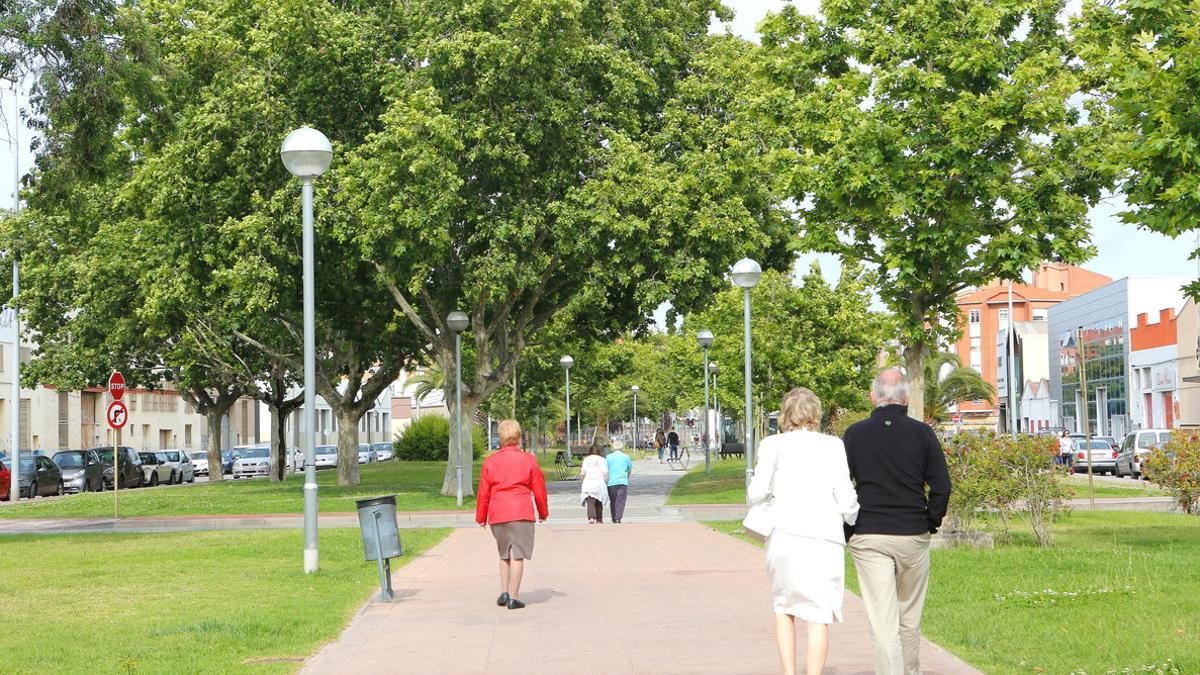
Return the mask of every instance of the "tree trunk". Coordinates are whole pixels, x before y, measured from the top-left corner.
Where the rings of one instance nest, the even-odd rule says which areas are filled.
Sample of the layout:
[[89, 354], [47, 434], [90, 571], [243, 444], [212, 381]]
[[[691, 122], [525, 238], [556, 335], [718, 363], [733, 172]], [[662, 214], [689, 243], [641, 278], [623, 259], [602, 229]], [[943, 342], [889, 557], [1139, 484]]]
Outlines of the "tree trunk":
[[456, 410], [454, 398], [450, 396], [446, 397], [447, 405], [450, 412], [450, 429], [447, 466], [441, 493], [446, 496], [455, 496], [457, 487], [457, 468], [456, 447], [457, 439], [462, 436], [463, 497], [474, 496], [473, 461], [473, 427], [475, 415], [481, 401], [480, 397], [464, 393], [462, 400], [462, 428], [456, 427]]
[[228, 408], [217, 411], [215, 407], [205, 413], [208, 430], [209, 440], [207, 449], [209, 469], [209, 483], [223, 480], [222, 433], [222, 420]]
[[360, 473], [358, 459], [359, 431], [359, 424], [362, 414], [355, 412], [355, 406], [348, 406], [337, 412], [339, 424], [338, 437], [338, 462], [337, 469], [339, 486], [354, 486], [360, 484]]
[[926, 344], [915, 344], [905, 349], [904, 354], [905, 365], [909, 386], [909, 398], [908, 413], [911, 418], [924, 422], [925, 380], [925, 362], [927, 355]]
[[286, 410], [268, 401], [268, 406], [272, 416], [271, 429], [271, 457], [270, 482], [280, 482], [284, 480], [289, 466], [292, 460], [287, 451], [287, 447], [285, 429], [287, 416], [292, 410]]

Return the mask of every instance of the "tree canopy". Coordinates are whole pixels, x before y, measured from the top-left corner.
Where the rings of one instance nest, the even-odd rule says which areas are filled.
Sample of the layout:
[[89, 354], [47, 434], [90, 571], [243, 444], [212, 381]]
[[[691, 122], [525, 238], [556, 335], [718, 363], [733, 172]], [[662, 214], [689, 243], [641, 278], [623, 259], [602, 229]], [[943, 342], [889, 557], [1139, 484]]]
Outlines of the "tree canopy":
[[1091, 253], [1087, 212], [1110, 179], [1098, 155], [1097, 131], [1083, 122], [1081, 109], [1071, 101], [1080, 86], [1072, 45], [1059, 18], [1065, 6], [1061, 0], [1020, 0], [1001, 4], [984, 0], [826, 0], [820, 18], [805, 16], [790, 6], [764, 20], [761, 73], [791, 134], [790, 191], [802, 229], [801, 246], [866, 264], [882, 300], [897, 317], [913, 392], [910, 414], [922, 418], [924, 356], [958, 328], [955, 292], [997, 277], [1015, 279], [1028, 268], [1045, 259], [1081, 260]]

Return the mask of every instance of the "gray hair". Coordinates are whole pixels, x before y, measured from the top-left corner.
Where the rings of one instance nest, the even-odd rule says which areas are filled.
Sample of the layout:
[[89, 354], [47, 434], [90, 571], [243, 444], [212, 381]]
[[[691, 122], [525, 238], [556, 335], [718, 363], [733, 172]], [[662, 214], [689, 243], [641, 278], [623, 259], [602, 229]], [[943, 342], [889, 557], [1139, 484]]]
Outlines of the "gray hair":
[[872, 387], [872, 391], [875, 398], [875, 405], [880, 406], [895, 404], [907, 405], [909, 401], [909, 390], [907, 381], [903, 372], [898, 368], [892, 367], [881, 371], [874, 380]]

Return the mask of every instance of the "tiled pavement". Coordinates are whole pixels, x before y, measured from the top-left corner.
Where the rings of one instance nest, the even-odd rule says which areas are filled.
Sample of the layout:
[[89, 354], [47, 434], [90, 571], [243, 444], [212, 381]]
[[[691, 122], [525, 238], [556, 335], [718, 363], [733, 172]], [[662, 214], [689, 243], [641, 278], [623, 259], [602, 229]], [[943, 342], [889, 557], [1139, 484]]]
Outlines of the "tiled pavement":
[[[521, 596], [529, 607], [511, 611], [493, 604], [498, 591], [494, 541], [484, 529], [460, 529], [394, 574], [395, 602], [366, 604], [340, 637], [306, 662], [304, 673], [778, 673], [768, 584], [761, 549], [694, 523], [625, 523], [617, 525], [538, 527], [534, 559], [528, 563]], [[827, 674], [873, 672], [868, 631], [860, 600], [847, 592], [844, 609], [845, 623], [833, 626]], [[926, 673], [973, 673], [978, 672], [927, 641], [921, 654]]]

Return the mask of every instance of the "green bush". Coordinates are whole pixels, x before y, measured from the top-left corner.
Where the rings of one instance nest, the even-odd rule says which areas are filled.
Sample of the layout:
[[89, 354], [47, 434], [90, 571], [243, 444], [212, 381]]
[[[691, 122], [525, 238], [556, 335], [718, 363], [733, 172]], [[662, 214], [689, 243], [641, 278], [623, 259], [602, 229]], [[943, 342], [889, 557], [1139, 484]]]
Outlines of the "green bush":
[[1200, 514], [1200, 437], [1193, 433], [1174, 432], [1165, 446], [1155, 449], [1144, 463], [1143, 472], [1147, 479], [1162, 486], [1176, 501], [1181, 510], [1189, 514]]
[[1014, 512], [1028, 523], [1039, 545], [1050, 546], [1053, 542], [1052, 531], [1055, 520], [1064, 513], [1068, 489], [1065, 482], [1066, 469], [1053, 463], [1058, 451], [1057, 440], [1052, 437], [1000, 436], [990, 433], [975, 435], [960, 432], [943, 445], [952, 486], [949, 508], [945, 529], [949, 531], [969, 531], [977, 514], [990, 511], [999, 516], [1005, 535]]
[[[401, 461], [446, 461], [448, 454], [450, 424], [448, 419], [434, 415], [422, 417], [414, 421], [394, 444], [397, 459]], [[481, 458], [485, 451], [487, 443], [482, 429], [473, 426], [473, 449], [475, 459]]]

